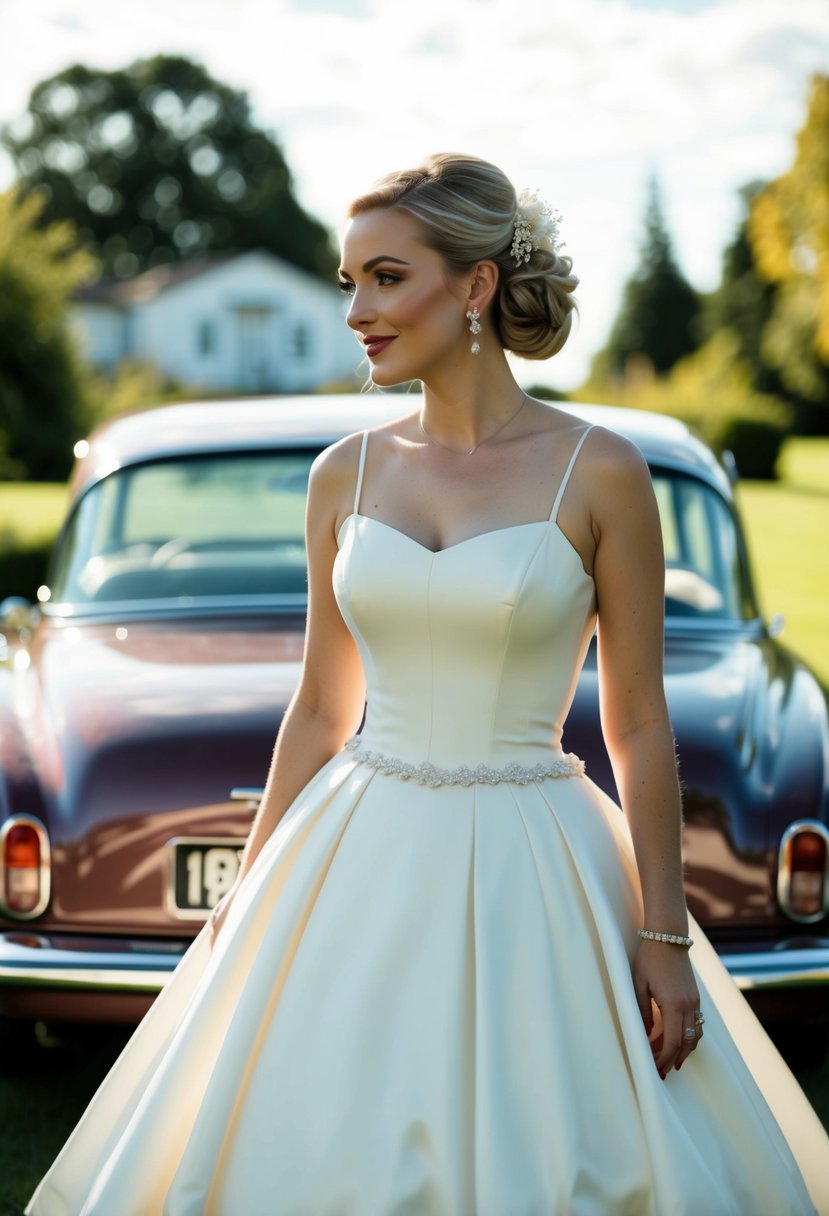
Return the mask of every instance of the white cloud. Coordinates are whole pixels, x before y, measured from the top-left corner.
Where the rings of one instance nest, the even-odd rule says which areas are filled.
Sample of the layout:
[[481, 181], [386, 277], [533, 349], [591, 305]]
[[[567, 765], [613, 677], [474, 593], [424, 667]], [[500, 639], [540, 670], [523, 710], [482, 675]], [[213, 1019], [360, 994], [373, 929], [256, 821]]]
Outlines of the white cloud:
[[[738, 215], [736, 189], [748, 179], [777, 175], [791, 159], [794, 133], [802, 120], [808, 72], [829, 69], [829, 37], [824, 0], [722, 0], [697, 8], [672, 0], [644, 9], [631, 0], [527, 0], [518, 7], [510, 0], [329, 0], [181, 0], [116, 8], [107, 0], [6, 0], [0, 9], [0, 122], [21, 114], [32, 85], [75, 60], [111, 69], [146, 54], [180, 52], [201, 59], [218, 78], [249, 92], [257, 121], [278, 135], [304, 203], [334, 227], [348, 200], [380, 174], [441, 148], [471, 151], [500, 163], [519, 185], [539, 186], [564, 214], [568, 248], [581, 275], [582, 325], [575, 341], [543, 372], [565, 384], [578, 379], [612, 321], [622, 283], [636, 261], [646, 176], [653, 170], [663, 181], [667, 212], [682, 265], [698, 287], [715, 285], [722, 251]], [[0, 186], [12, 172], [0, 162]]]

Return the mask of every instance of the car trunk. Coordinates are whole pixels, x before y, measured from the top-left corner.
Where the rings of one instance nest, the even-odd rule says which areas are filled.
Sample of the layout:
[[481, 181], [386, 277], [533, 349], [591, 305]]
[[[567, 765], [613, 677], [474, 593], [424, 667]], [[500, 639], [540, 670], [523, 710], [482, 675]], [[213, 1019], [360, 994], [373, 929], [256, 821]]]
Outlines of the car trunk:
[[[52, 846], [52, 889], [49, 907], [37, 923], [40, 928], [178, 935], [203, 921], [203, 911], [176, 908], [173, 896], [174, 841], [199, 839], [219, 849], [225, 840], [245, 841], [254, 810], [250, 802], [231, 801], [231, 790], [264, 785], [277, 728], [297, 681], [302, 648], [303, 619], [237, 619], [233, 620], [146, 621], [59, 626], [41, 631], [29, 670], [21, 674], [16, 709], [27, 716], [35, 770], [43, 776], [43, 808]], [[217, 866], [201, 898], [219, 895], [234, 866]], [[199, 865], [198, 856], [190, 864], [189, 885], [192, 895]], [[225, 852], [216, 854], [220, 863], [234, 860]], [[179, 888], [188, 884], [188, 874], [180, 874]]]

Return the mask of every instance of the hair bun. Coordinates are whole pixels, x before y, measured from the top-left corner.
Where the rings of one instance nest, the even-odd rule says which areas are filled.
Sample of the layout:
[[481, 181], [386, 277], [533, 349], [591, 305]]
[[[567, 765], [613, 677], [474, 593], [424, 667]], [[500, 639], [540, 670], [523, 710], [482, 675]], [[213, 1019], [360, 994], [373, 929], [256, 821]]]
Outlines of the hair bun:
[[547, 359], [561, 349], [571, 330], [572, 314], [576, 304], [573, 294], [578, 284], [578, 278], [572, 273], [572, 259], [562, 254], [536, 251], [528, 263], [509, 269], [508, 258], [499, 258], [502, 276], [497, 308], [494, 319], [502, 346], [515, 354], [528, 359]]

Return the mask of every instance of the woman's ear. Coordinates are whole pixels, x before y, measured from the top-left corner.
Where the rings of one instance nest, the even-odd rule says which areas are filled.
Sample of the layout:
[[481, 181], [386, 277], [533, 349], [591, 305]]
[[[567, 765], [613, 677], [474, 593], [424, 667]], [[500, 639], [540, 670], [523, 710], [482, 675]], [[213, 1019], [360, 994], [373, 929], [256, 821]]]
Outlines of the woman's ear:
[[468, 308], [476, 308], [481, 312], [485, 311], [491, 302], [498, 288], [500, 272], [496, 262], [487, 260], [478, 263], [474, 270], [468, 298]]

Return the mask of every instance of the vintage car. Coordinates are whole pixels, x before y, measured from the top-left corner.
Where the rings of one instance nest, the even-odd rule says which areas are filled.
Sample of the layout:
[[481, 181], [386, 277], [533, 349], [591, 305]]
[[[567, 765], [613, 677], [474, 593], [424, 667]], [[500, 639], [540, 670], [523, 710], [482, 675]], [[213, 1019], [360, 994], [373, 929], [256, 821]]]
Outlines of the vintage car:
[[[239, 401], [169, 406], [114, 419], [78, 447], [67, 517], [37, 610], [18, 600], [6, 601], [2, 613], [10, 653], [0, 669], [0, 1029], [5, 1059], [35, 1021], [137, 1021], [159, 991], [213, 905], [232, 882], [284, 709], [296, 684], [302, 652], [306, 591], [303, 513], [309, 467], [322, 446], [404, 410], [401, 397], [373, 395]], [[685, 805], [687, 899], [733, 975], [764, 1017], [826, 1017], [829, 992], [829, 734], [826, 699], [811, 672], [781, 645], [758, 611], [728, 473], [681, 423], [663, 416], [601, 407], [567, 407], [632, 439], [649, 461], [661, 514], [666, 550], [666, 688], [678, 746]], [[598, 724], [596, 663], [590, 653], [565, 731], [565, 745], [586, 759], [589, 775], [613, 795], [616, 789]]]

